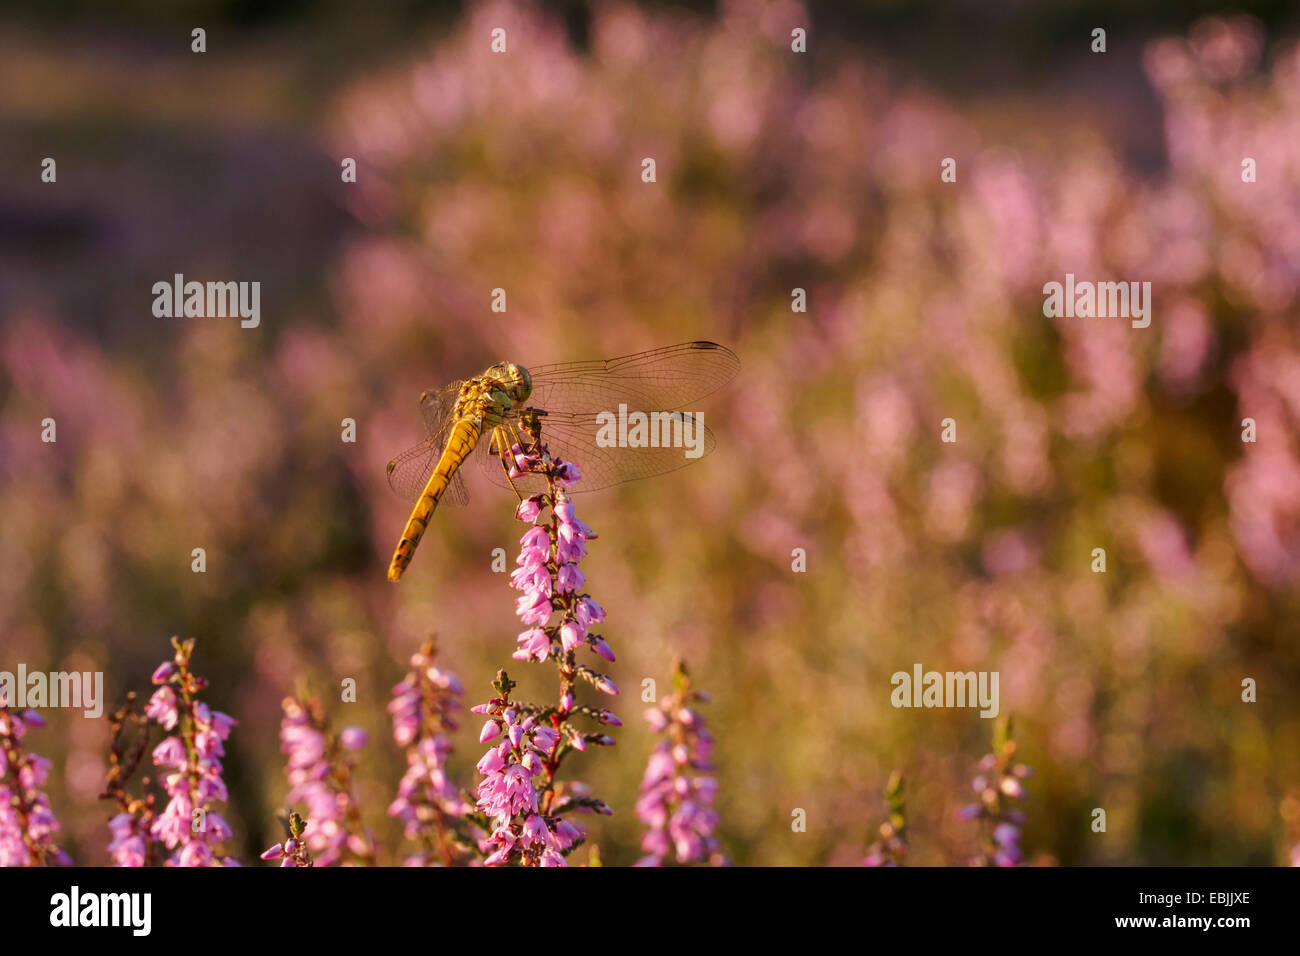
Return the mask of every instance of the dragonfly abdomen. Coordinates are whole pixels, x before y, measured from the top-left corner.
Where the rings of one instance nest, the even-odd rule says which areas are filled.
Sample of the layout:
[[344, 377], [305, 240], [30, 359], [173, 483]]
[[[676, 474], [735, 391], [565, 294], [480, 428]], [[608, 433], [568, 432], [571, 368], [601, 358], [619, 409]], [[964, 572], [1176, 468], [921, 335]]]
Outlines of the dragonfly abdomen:
[[409, 518], [394, 554], [388, 572], [389, 581], [397, 581], [409, 564], [435, 510], [456, 471], [475, 448], [482, 432], [481, 419], [467, 416], [459, 419], [448, 436], [447, 442], [439, 460]]

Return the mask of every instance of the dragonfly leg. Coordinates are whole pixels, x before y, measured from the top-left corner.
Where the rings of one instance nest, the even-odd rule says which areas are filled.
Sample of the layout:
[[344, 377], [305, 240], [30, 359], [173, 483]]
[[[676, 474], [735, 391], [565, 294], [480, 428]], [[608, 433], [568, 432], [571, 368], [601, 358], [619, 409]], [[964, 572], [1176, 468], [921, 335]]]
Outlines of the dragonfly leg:
[[493, 442], [508, 483], [516, 495], [519, 501], [523, 502], [523, 497], [511, 479], [508, 461], [508, 447], [506, 443], [508, 436], [503, 426], [497, 426], [493, 431]]
[[516, 422], [512, 420], [507, 423], [510, 430], [513, 441], [519, 445], [522, 451], [526, 453], [531, 452], [531, 443], [526, 441]]

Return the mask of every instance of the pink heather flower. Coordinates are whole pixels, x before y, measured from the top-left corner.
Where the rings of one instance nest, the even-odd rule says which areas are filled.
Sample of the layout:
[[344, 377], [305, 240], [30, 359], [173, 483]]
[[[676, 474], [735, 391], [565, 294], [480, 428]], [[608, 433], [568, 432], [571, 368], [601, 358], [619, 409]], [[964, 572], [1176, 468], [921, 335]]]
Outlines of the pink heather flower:
[[[557, 557], [561, 564], [561, 572], [566, 568], [571, 568], [570, 574], [577, 570], [577, 563], [588, 555], [587, 549], [582, 538], [565, 536], [562, 532], [557, 541]], [[567, 589], [570, 591], [575, 590], [581, 587], [583, 582], [579, 581], [575, 587]]]
[[534, 521], [539, 515], [541, 511], [541, 495], [534, 495], [520, 502], [516, 510], [516, 518], [521, 521], [528, 522]]
[[538, 625], [545, 624], [551, 616], [552, 608], [550, 599], [541, 589], [528, 591], [516, 601], [516, 612], [525, 625]]
[[171, 678], [176, 672], [176, 668], [174, 663], [170, 661], [164, 661], [154, 672], [151, 678], [151, 682], [159, 685], [168, 683]]
[[573, 651], [584, 643], [586, 636], [586, 629], [578, 621], [566, 621], [559, 629], [561, 645], [564, 651]]
[[[576, 563], [588, 554], [585, 541], [598, 537], [594, 531], [582, 521], [576, 518], [572, 502], [563, 491], [560, 496], [556, 506], [557, 530], [557, 557], [560, 562], [571, 563], [576, 571]], [[582, 586], [580, 581], [576, 587]]]
[[549, 552], [550, 539], [546, 529], [539, 526], [533, 526], [520, 538], [521, 552], [518, 560], [518, 564], [531, 563], [545, 563]]
[[552, 594], [552, 583], [544, 564], [521, 566], [511, 573], [512, 586], [521, 591], [539, 593], [548, 599]]
[[523, 830], [523, 834], [526, 844], [540, 844], [545, 845], [551, 838], [550, 832], [541, 816], [534, 814], [527, 818]]
[[194, 840], [186, 843], [181, 849], [176, 861], [175, 865], [182, 867], [204, 867], [213, 865], [214, 860], [211, 848], [204, 840]]
[[550, 652], [550, 639], [546, 631], [540, 628], [533, 628], [520, 634], [517, 639], [519, 647], [512, 656], [518, 660], [541, 662], [545, 660]]
[[578, 825], [566, 820], [562, 820], [557, 824], [554, 834], [554, 840], [561, 850], [569, 849], [576, 841], [585, 837], [586, 831]]
[[549, 755], [556, 743], [560, 738], [560, 733], [556, 730], [546, 727], [538, 727], [532, 731], [532, 737], [533, 743], [537, 750], [544, 755]]
[[[576, 510], [571, 498], [565, 489], [558, 489], [555, 496], [553, 512], [556, 523], [557, 536], [565, 534], [568, 529], [574, 528], [577, 524], [581, 524], [576, 517]], [[584, 524], [583, 527], [594, 537], [594, 532]]]
[[155, 675], [166, 674], [166, 683], [155, 692], [144, 713], [167, 730], [180, 727], [179, 735], [164, 739], [153, 751], [154, 765], [169, 772], [161, 775], [163, 787], [170, 799], [165, 809], [149, 826], [149, 835], [173, 851], [164, 863], [174, 866], [212, 866], [239, 865], [216, 851], [232, 836], [231, 828], [212, 805], [229, 799], [222, 775], [223, 742], [238, 722], [224, 713], [213, 711], [196, 697], [207, 685], [206, 680], [194, 674], [189, 667], [195, 643], [192, 639], [182, 642], [173, 637], [173, 669], [157, 668]]
[[[163, 842], [170, 850], [186, 840], [190, 829], [193, 802], [184, 792], [174, 795], [163, 812], [155, 822], [152, 835]], [[179, 775], [175, 775], [175, 779], [182, 779]]]
[[593, 686], [604, 693], [614, 696], [619, 695], [619, 690], [616, 684], [606, 676], [597, 674], [592, 677]]
[[506, 761], [502, 754], [500, 747], [495, 747], [488, 750], [476, 765], [480, 774], [486, 775], [498, 772], [506, 766]]
[[556, 592], [563, 594], [568, 594], [580, 589], [585, 582], [585, 576], [575, 563], [566, 563], [559, 566], [556, 582]]
[[155, 765], [161, 767], [171, 767], [177, 769], [185, 769], [189, 759], [184, 743], [179, 737], [169, 736], [154, 748], [152, 758]]
[[445, 769], [452, 750], [450, 734], [459, 727], [454, 715], [460, 708], [461, 683], [455, 674], [434, 667], [435, 643], [430, 639], [410, 658], [411, 670], [395, 688], [389, 705], [395, 742], [406, 749], [407, 769], [398, 786], [397, 796], [388, 808], [388, 814], [402, 821], [405, 837], [418, 843], [419, 849], [404, 860], [406, 866], [464, 863], [471, 842], [464, 833], [463, 818], [472, 810]]
[[518, 760], [510, 761], [516, 748], [511, 748], [504, 742], [497, 751], [502, 763], [502, 769], [490, 771], [478, 788], [478, 806], [498, 822], [499, 826], [507, 825], [512, 818], [521, 813], [537, 813], [537, 795], [531, 780], [538, 770], [525, 768]]
[[48, 777], [49, 770], [52, 765], [48, 759], [34, 754], [30, 754], [27, 763], [19, 769], [18, 778], [20, 785], [26, 789], [36, 789], [43, 787]]
[[[175, 692], [171, 686], [163, 686], [156, 691], [151, 698], [145, 710], [146, 715], [158, 723], [166, 730], [171, 730], [175, 727], [178, 718], [177, 701]], [[174, 667], [171, 673], [175, 674]]]
[[648, 828], [641, 847], [647, 855], [637, 862], [641, 866], [658, 866], [673, 858], [683, 864], [707, 862], [717, 866], [727, 863], [713, 834], [718, 822], [718, 815], [712, 808], [717, 792], [717, 782], [711, 775], [712, 738], [701, 717], [689, 707], [690, 702], [708, 699], [692, 689], [684, 663], [677, 661], [674, 674], [674, 691], [647, 712], [647, 719], [660, 738], [649, 758], [636, 807], [637, 816]]
[[110, 820], [109, 827], [112, 838], [108, 848], [115, 866], [134, 867], [144, 867], [147, 862], [147, 843], [141, 822], [134, 814], [123, 812], [118, 814]]
[[209, 841], [214, 844], [218, 844], [233, 837], [233, 830], [221, 815], [214, 811], [206, 815], [206, 823], [210, 832]]
[[34, 711], [8, 708], [4, 699], [0, 697], [0, 867], [17, 866], [70, 865], [72, 860], [53, 840], [60, 827], [43, 789], [51, 765], [48, 760], [25, 749], [22, 741], [29, 727], [44, 727], [44, 720]]
[[593, 529], [576, 517], [576, 512], [571, 498], [564, 492], [560, 492], [557, 498], [555, 514], [559, 522], [559, 532], [561, 537], [579, 537], [585, 539], [595, 539], [597, 536]]
[[366, 742], [365, 730], [348, 727], [340, 736], [333, 733], [320, 701], [314, 699], [306, 703], [290, 696], [282, 702], [281, 749], [287, 758], [287, 778], [291, 788], [286, 801], [291, 805], [304, 804], [310, 824], [305, 831], [304, 843], [312, 856], [312, 865], [329, 866], [344, 863], [374, 864], [375, 835], [364, 827], [352, 788], [353, 760], [348, 752], [360, 749]]
[[603, 622], [606, 616], [605, 610], [596, 602], [584, 594], [574, 607], [575, 618], [584, 626], [590, 626], [591, 624]]

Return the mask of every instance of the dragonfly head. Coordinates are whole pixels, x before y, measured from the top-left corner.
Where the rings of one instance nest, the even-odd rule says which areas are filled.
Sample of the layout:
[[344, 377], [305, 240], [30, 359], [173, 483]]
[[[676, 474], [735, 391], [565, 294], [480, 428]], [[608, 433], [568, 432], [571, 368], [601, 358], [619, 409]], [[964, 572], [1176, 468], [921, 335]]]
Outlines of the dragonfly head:
[[527, 369], [522, 366], [508, 362], [501, 362], [488, 370], [488, 375], [497, 380], [503, 390], [511, 399], [514, 403], [519, 404], [527, 400], [531, 394], [532, 388], [531, 377]]

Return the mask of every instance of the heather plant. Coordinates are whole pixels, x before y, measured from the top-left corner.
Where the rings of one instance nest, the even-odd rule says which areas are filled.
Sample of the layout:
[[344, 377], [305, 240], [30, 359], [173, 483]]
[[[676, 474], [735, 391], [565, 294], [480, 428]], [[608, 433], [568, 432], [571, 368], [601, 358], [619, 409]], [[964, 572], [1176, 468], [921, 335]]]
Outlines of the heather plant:
[[719, 818], [714, 805], [719, 788], [712, 763], [713, 738], [695, 705], [710, 701], [707, 693], [694, 689], [684, 661], [678, 659], [673, 666], [673, 691], [644, 713], [651, 729], [659, 737], [646, 766], [636, 807], [637, 817], [647, 828], [640, 847], [647, 854], [637, 862], [643, 866], [659, 866], [671, 860], [681, 864], [702, 863], [721, 865], [728, 863], [714, 834]]
[[403, 860], [406, 866], [455, 865], [470, 860], [478, 848], [468, 833], [466, 819], [472, 808], [448, 773], [447, 762], [453, 750], [451, 735], [460, 727], [457, 716], [464, 688], [455, 673], [436, 667], [436, 643], [431, 637], [410, 657], [410, 672], [394, 687], [388, 709], [391, 716], [394, 742], [404, 751], [407, 767], [387, 812], [402, 822], [405, 838], [416, 843], [418, 849]]
[[561, 765], [569, 754], [615, 743], [607, 734], [585, 731], [574, 722], [580, 718], [615, 727], [621, 722], [609, 710], [578, 704], [575, 688], [582, 680], [604, 694], [617, 694], [618, 689], [608, 677], [577, 661], [577, 652], [584, 647], [608, 661], [615, 659], [607, 642], [590, 628], [605, 619], [605, 610], [582, 589], [586, 579], [579, 565], [596, 533], [577, 517], [567, 489], [582, 479], [577, 465], [551, 456], [540, 435], [540, 426], [535, 417], [528, 425], [529, 447], [512, 446], [511, 478], [526, 474], [544, 477], [548, 489], [520, 501], [515, 517], [531, 526], [523, 536], [511, 585], [522, 593], [516, 602], [516, 614], [528, 629], [518, 635], [515, 659], [533, 662], [554, 661], [559, 682], [558, 699], [554, 704], [536, 704], [511, 699], [516, 685], [502, 669], [492, 684], [496, 695], [471, 710], [486, 717], [478, 742], [493, 744], [476, 765], [483, 778], [478, 787], [477, 806], [488, 834], [483, 844], [487, 865], [564, 866], [568, 854], [585, 840], [586, 830], [570, 818], [576, 812], [612, 813], [607, 803], [591, 796], [580, 782], [560, 780]]
[[963, 807], [959, 814], [962, 819], [978, 821], [980, 853], [971, 863], [978, 866], [1016, 866], [1024, 859], [1020, 844], [1025, 816], [1018, 804], [1026, 797], [1024, 781], [1032, 776], [1032, 770], [1024, 764], [1015, 761], [1017, 746], [1010, 733], [1011, 723], [1010, 719], [999, 722], [995, 730], [993, 752], [981, 759], [971, 785], [977, 796], [977, 802]]
[[305, 836], [309, 824], [297, 811], [291, 811], [288, 816], [287, 825], [288, 835], [283, 842], [274, 844], [260, 854], [260, 859], [270, 862], [279, 860], [281, 867], [303, 868], [316, 865], [311, 856], [309, 848], [310, 837]]
[[44, 719], [35, 710], [11, 708], [0, 696], [0, 866], [28, 866], [71, 865], [72, 860], [54, 840], [60, 826], [44, 789], [51, 765], [50, 760], [31, 751], [23, 741], [30, 729], [45, 727]]
[[[223, 775], [224, 742], [238, 721], [223, 712], [213, 710], [198, 697], [208, 687], [208, 681], [191, 670], [190, 661], [196, 644], [193, 638], [183, 641], [172, 638], [175, 653], [172, 659], [164, 662], [153, 672], [152, 681], [158, 686], [145, 709], [145, 714], [169, 734], [152, 750], [152, 758], [161, 775], [161, 783], [170, 800], [162, 812], [156, 815], [150, 826], [150, 835], [171, 851], [164, 865], [188, 867], [238, 865], [237, 861], [225, 855], [221, 845], [234, 835], [229, 825], [215, 807], [229, 798]], [[121, 831], [113, 830], [115, 842]]]
[[281, 748], [287, 759], [286, 774], [291, 787], [285, 801], [291, 806], [301, 803], [306, 807], [311, 826], [304, 843], [312, 855], [313, 865], [328, 866], [343, 863], [354, 865], [374, 865], [376, 857], [375, 836], [364, 826], [353, 788], [355, 753], [366, 745], [366, 733], [359, 727], [346, 727], [340, 732], [334, 732], [319, 698], [304, 699], [302, 695], [285, 698], [282, 703]]
[[147, 776], [140, 780], [141, 796], [133, 796], [127, 786], [140, 767], [149, 742], [149, 718], [139, 709], [137, 694], [129, 691], [125, 703], [110, 715], [111, 739], [109, 750], [109, 769], [100, 798], [116, 802], [118, 812], [109, 820], [110, 840], [108, 851], [114, 866], [137, 867], [158, 865], [160, 855], [159, 845], [152, 832], [156, 817], [156, 795]]
[[893, 771], [883, 793], [889, 807], [889, 818], [880, 825], [878, 839], [869, 849], [863, 861], [863, 866], [874, 867], [904, 866], [908, 848], [909, 837], [904, 790], [904, 780], [900, 772]]

